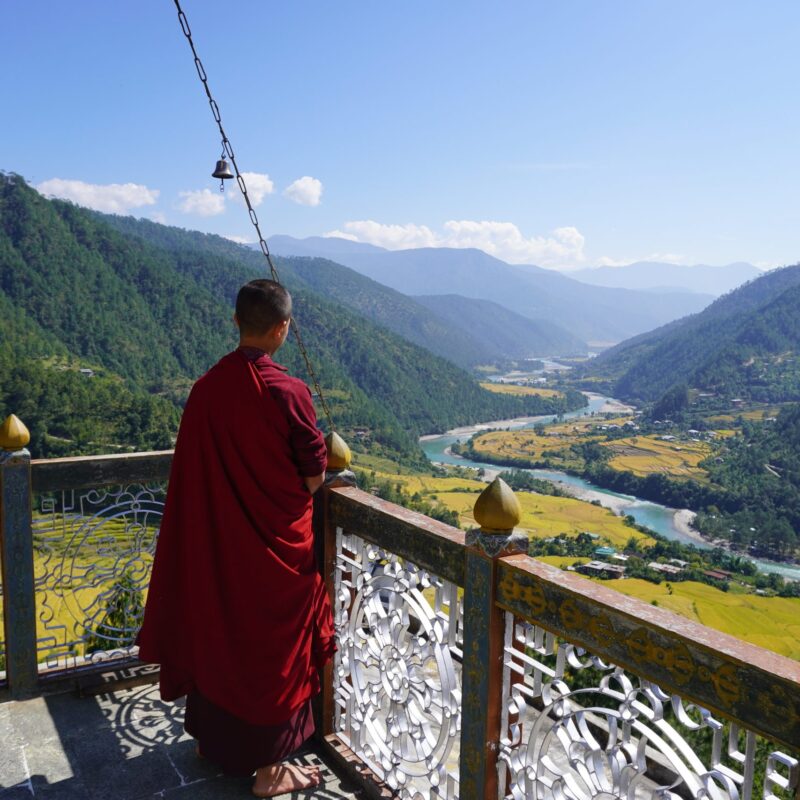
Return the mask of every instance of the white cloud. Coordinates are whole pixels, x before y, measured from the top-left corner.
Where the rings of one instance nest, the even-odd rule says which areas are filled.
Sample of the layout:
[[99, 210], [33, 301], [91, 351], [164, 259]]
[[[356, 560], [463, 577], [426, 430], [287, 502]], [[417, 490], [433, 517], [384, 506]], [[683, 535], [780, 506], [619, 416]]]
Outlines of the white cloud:
[[163, 212], [157, 211], [149, 213], [148, 217], [153, 221], [160, 224], [166, 224], [166, 216]]
[[57, 178], [52, 178], [37, 185], [36, 188], [41, 194], [70, 200], [82, 206], [109, 213], [125, 213], [134, 208], [155, 204], [160, 194], [159, 190], [149, 188], [143, 185], [131, 183], [121, 184], [92, 184], [77, 180], [68, 180]]
[[[274, 183], [267, 173], [243, 172], [241, 174], [244, 180], [251, 203], [255, 207], [260, 206], [266, 196], [274, 192]], [[244, 202], [237, 181], [233, 181], [229, 184], [230, 188], [230, 198], [235, 201], [243, 204]]]
[[477, 248], [511, 263], [531, 263], [545, 266], [562, 267], [585, 262], [584, 247], [585, 239], [578, 229], [570, 226], [557, 228], [547, 236], [526, 237], [514, 223], [493, 221], [451, 220], [444, 223], [442, 231], [436, 232], [427, 226], [410, 223], [404, 225], [379, 223], [372, 220], [346, 222], [342, 229], [325, 234], [369, 243], [392, 249], [431, 247]]
[[292, 182], [282, 193], [291, 200], [299, 204], [309, 206], [318, 206], [321, 201], [321, 197], [323, 190], [323, 185], [321, 181], [315, 178], [308, 176], [304, 176]]
[[322, 234], [323, 238], [339, 238], [344, 239], [349, 241], [358, 242], [359, 240], [358, 236], [354, 234], [341, 231], [337, 229], [337, 230], [330, 231]]
[[583, 248], [586, 238], [574, 227], [561, 227], [553, 230], [549, 236], [525, 237], [516, 225], [510, 222], [454, 220], [445, 223], [445, 246], [456, 247], [475, 247], [511, 263], [530, 263], [546, 266], [560, 266], [582, 262], [584, 258]]
[[618, 267], [622, 267], [634, 262], [634, 259], [617, 259], [610, 257], [604, 256], [597, 260], [597, 266]]
[[244, 236], [234, 235], [227, 235], [223, 237], [229, 240], [238, 244], [247, 245], [253, 243], [253, 240], [248, 238]]
[[331, 231], [325, 236], [344, 238], [354, 241], [365, 242], [394, 250], [401, 249], [440, 246], [435, 235], [431, 229], [426, 226], [419, 226], [412, 223], [403, 225], [397, 224], [388, 225], [379, 223], [372, 220], [346, 222], [344, 226], [345, 231]]
[[652, 262], [667, 263], [676, 265], [689, 266], [693, 263], [691, 259], [685, 255], [666, 252], [653, 252], [640, 257], [616, 259], [611, 257], [604, 256], [597, 260], [597, 266], [622, 267], [633, 263], [644, 262]]
[[181, 191], [178, 195], [182, 198], [177, 204], [177, 208], [185, 213], [206, 217], [222, 214], [225, 210], [225, 203], [224, 196], [220, 193], [213, 193], [207, 187], [201, 190], [189, 191]]

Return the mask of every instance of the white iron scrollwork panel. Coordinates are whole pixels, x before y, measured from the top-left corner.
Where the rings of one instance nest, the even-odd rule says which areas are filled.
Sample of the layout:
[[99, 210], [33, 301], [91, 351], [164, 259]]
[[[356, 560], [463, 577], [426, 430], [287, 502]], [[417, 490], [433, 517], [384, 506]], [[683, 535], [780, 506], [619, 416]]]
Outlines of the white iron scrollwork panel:
[[501, 787], [505, 787], [507, 800], [610, 800], [618, 798], [738, 800], [792, 798], [800, 780], [800, 767], [796, 758], [770, 749], [754, 733], [715, 719], [707, 710], [693, 705], [570, 644], [558, 641], [554, 635], [507, 614], [503, 682], [504, 701], [499, 769]]
[[67, 669], [107, 660], [128, 658], [135, 654], [134, 641], [142, 620], [144, 606], [163, 509], [165, 490], [163, 486], [132, 486], [54, 493], [39, 497], [38, 509], [33, 518], [34, 565], [38, 634], [38, 651], [41, 667], [49, 669]]
[[461, 707], [461, 603], [456, 586], [356, 536], [344, 534], [338, 529], [335, 613], [339, 647], [334, 668], [335, 730], [351, 749], [404, 798], [456, 798], [458, 794], [458, 762]]

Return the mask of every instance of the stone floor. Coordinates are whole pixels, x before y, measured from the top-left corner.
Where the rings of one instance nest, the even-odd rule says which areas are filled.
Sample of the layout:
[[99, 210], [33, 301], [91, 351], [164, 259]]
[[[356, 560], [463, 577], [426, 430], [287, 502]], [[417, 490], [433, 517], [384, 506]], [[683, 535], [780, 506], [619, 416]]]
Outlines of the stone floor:
[[[195, 757], [193, 740], [182, 731], [183, 706], [161, 702], [156, 686], [148, 686], [90, 697], [63, 694], [0, 704], [0, 800], [29, 800], [33, 798], [64, 800], [153, 800], [231, 800], [251, 797], [251, 779], [238, 779], [221, 776], [214, 766]], [[329, 800], [363, 797], [356, 787], [337, 776], [315, 751], [309, 750], [294, 757], [294, 763], [317, 764], [323, 768], [324, 784], [312, 790], [281, 795], [282, 800], [306, 798]]]

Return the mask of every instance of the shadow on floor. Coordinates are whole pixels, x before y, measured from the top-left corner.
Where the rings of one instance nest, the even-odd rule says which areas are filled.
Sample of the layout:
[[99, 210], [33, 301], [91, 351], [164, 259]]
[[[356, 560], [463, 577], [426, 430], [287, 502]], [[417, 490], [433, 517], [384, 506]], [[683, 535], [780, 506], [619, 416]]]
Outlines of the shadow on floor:
[[[196, 757], [193, 740], [183, 732], [183, 704], [161, 702], [156, 686], [144, 687], [85, 698], [64, 694], [0, 704], [0, 800], [29, 800], [33, 797], [62, 800], [148, 800], [153, 797], [168, 800], [231, 800], [251, 797], [252, 780], [222, 776], [212, 764]], [[315, 789], [281, 795], [282, 800], [308, 798], [331, 800], [360, 797], [356, 787], [344, 784], [312, 748], [294, 755], [291, 763], [321, 766], [325, 783]]]

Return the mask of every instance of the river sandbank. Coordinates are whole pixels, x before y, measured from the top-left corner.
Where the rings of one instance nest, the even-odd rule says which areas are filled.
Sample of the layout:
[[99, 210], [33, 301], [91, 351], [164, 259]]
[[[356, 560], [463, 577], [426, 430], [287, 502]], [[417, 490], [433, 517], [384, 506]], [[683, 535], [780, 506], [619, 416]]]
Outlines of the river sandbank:
[[709, 542], [693, 527], [693, 523], [697, 515], [696, 512], [686, 509], [682, 509], [675, 512], [674, 518], [674, 525], [682, 534], [704, 545], [708, 546]]
[[553, 415], [540, 415], [538, 416], [533, 416], [491, 421], [457, 428], [448, 431], [444, 434], [432, 434], [419, 437], [420, 442], [430, 441], [441, 438], [442, 435], [460, 437], [470, 437], [479, 432], [488, 430], [507, 429], [514, 427], [522, 427], [526, 425], [535, 423], [540, 420]]
[[623, 403], [615, 399], [606, 397], [597, 393], [587, 392], [581, 392], [591, 400], [595, 400], [604, 399], [603, 404], [597, 409], [597, 413], [629, 414], [635, 411], [634, 407]]

